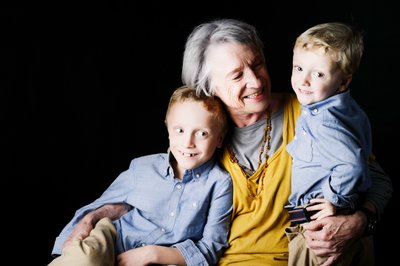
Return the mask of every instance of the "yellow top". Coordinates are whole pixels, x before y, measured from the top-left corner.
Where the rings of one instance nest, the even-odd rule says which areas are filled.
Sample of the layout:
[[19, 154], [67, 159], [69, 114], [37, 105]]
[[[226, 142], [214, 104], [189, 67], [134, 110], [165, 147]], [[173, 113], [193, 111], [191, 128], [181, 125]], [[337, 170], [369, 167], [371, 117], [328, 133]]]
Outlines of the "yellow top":
[[[284, 209], [290, 193], [291, 179], [291, 158], [286, 149], [286, 144], [294, 137], [295, 122], [300, 113], [300, 105], [294, 94], [284, 100], [283, 143], [268, 159], [268, 167], [264, 169], [265, 162], [260, 167], [247, 181], [245, 176], [238, 165], [230, 161], [229, 153], [226, 147], [223, 152], [221, 161], [224, 166], [231, 175], [233, 180], [234, 187], [233, 198], [233, 209], [231, 229], [229, 239], [230, 246], [220, 260], [219, 265], [238, 265], [242, 266], [275, 265], [287, 265], [288, 249], [288, 240], [283, 230], [289, 225], [289, 218], [288, 214]], [[263, 190], [259, 192], [262, 177], [264, 178]], [[248, 187], [253, 190], [251, 194]], [[251, 195], [258, 195], [255, 198]]]

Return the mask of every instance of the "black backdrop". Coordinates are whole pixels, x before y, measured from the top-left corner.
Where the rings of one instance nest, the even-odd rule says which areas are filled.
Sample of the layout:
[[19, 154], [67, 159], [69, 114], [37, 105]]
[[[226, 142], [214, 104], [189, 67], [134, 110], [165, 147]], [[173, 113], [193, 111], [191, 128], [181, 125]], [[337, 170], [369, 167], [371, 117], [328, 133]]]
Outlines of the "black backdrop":
[[307, 28], [317, 23], [332, 21], [348, 22], [364, 30], [366, 46], [362, 64], [352, 83], [352, 94], [369, 115], [373, 128], [374, 150], [379, 162], [392, 179], [395, 191], [376, 235], [378, 265], [394, 257], [395, 248], [387, 243], [389, 237], [393, 237], [394, 216], [398, 182], [395, 175], [395, 153], [399, 147], [395, 137], [394, 127], [399, 121], [395, 109], [395, 95], [397, 88], [400, 33], [398, 28], [400, 24], [394, 7], [383, 1], [347, 1], [289, 3], [280, 1], [265, 9], [259, 1], [244, 1], [237, 3], [226, 1], [199, 2], [173, 7], [170, 1], [151, 1], [138, 6], [118, 1], [112, 5], [100, 1], [92, 5], [73, 4], [39, 5], [32, 7], [0, 9], [1, 39], [0, 118], [5, 128], [1, 130], [3, 175], [2, 184], [4, 239], [10, 241], [8, 252], [12, 259], [30, 261], [29, 265], [46, 265], [50, 260], [50, 252], [56, 237], [78, 208], [96, 199], [121, 171], [125, 170], [133, 157], [165, 151], [167, 147], [167, 137], [163, 122], [167, 102], [172, 90], [181, 84], [180, 77], [182, 55], [186, 38], [195, 25], [210, 19], [226, 17], [242, 19], [256, 26], [265, 44], [265, 51], [274, 91], [290, 91], [291, 51], [295, 37]]

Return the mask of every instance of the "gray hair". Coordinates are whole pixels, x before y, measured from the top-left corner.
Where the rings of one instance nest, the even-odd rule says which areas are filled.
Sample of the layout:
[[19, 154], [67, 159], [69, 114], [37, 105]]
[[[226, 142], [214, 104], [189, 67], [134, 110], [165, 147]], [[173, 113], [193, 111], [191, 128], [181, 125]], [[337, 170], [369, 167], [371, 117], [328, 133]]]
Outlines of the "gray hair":
[[219, 19], [197, 25], [189, 36], [186, 42], [183, 58], [182, 73], [182, 80], [183, 84], [195, 88], [198, 95], [202, 92], [209, 96], [213, 95], [214, 91], [211, 84], [210, 69], [206, 64], [207, 49], [212, 45], [223, 43], [235, 43], [245, 45], [257, 50], [264, 60], [263, 44], [256, 31], [255, 27], [245, 22], [233, 19]]

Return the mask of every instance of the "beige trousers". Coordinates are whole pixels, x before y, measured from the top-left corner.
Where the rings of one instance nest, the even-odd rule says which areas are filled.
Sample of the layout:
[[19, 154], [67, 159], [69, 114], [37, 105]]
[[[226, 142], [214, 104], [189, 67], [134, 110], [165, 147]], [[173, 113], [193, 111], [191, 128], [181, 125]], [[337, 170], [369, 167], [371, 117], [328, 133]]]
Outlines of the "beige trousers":
[[61, 255], [53, 260], [48, 266], [115, 266], [115, 256], [114, 247], [116, 232], [116, 230], [112, 222], [109, 218], [102, 218], [96, 225], [88, 237], [83, 240], [75, 240], [67, 247], [63, 250]]

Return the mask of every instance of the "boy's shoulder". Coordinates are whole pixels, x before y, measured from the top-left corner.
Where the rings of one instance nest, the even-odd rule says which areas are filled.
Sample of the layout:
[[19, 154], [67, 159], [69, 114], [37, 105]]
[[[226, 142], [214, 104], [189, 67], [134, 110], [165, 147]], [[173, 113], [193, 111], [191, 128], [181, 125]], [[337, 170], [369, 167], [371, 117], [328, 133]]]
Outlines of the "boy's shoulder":
[[150, 154], [137, 157], [133, 158], [131, 161], [131, 166], [132, 164], [141, 165], [151, 165], [155, 164], [160, 166], [165, 164], [167, 162], [168, 164], [168, 154], [166, 153], [158, 153], [154, 154]]
[[209, 176], [211, 176], [219, 180], [220, 181], [226, 181], [232, 182], [232, 180], [231, 176], [227, 170], [221, 165], [219, 161], [217, 161], [213, 166], [210, 171], [209, 174]]

